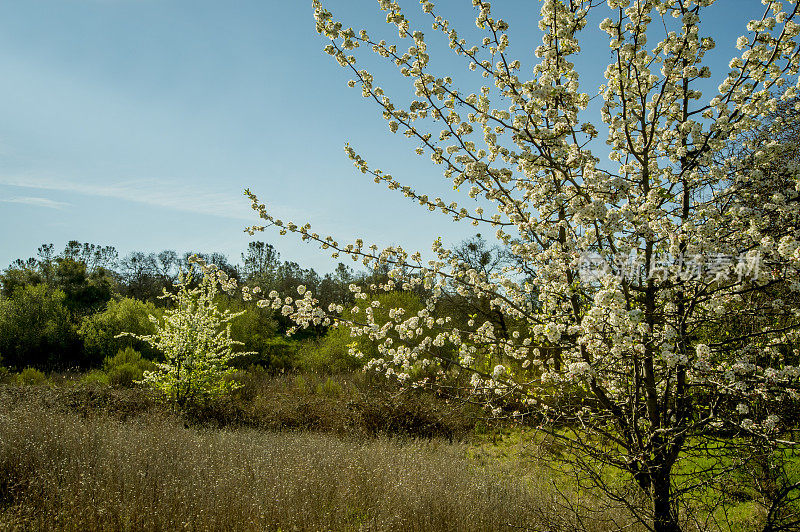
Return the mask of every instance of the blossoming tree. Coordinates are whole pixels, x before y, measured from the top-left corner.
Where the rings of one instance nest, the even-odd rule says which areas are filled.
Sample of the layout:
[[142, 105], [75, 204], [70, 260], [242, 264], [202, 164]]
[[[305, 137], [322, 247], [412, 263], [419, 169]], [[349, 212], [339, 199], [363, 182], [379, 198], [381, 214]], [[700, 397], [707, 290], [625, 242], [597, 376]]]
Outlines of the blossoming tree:
[[[380, 342], [380, 357], [367, 363], [408, 385], [434, 385], [457, 370], [472, 375], [466, 390], [501, 413], [512, 409], [541, 416], [543, 429], [564, 440], [591, 471], [589, 481], [628, 502], [625, 494], [605, 481], [600, 469], [608, 465], [624, 470], [649, 502], [649, 511], [636, 513], [648, 528], [659, 531], [679, 530], [679, 504], [693, 483], [677, 480], [676, 468], [707, 447], [709, 437], [728, 434], [780, 444], [785, 421], [773, 409], [782, 398], [797, 398], [799, 368], [797, 362], [798, 291], [797, 270], [800, 265], [797, 168], [781, 160], [781, 143], [767, 136], [746, 134], [764, 126], [764, 119], [798, 94], [797, 1], [766, 0], [762, 18], [749, 22], [726, 72], [718, 73], [719, 86], [706, 95], [712, 73], [704, 57], [716, 44], [698, 24], [714, 0], [543, 0], [538, 28], [542, 37], [529, 80], [523, 77], [521, 62], [509, 56], [508, 22], [493, 17], [489, 2], [473, 0], [483, 41], [468, 43], [430, 1], [421, 0], [422, 10], [465, 67], [489, 81], [473, 92], [458, 89], [450, 77], [432, 72], [426, 36], [412, 25], [396, 1], [378, 1], [388, 23], [396, 28], [401, 47], [344, 26], [317, 0], [313, 0], [318, 32], [331, 41], [324, 50], [354, 76], [350, 83], [375, 102], [391, 130], [414, 140], [416, 153], [428, 157], [467, 199], [483, 197], [497, 212], [432, 198], [368, 163], [348, 144], [345, 151], [359, 170], [432, 211], [438, 210], [458, 221], [490, 226], [515, 260], [489, 275], [468, 266], [436, 239], [431, 260], [397, 246], [381, 250], [358, 239], [349, 245], [313, 232], [310, 226], [275, 219], [253, 193], [246, 191], [265, 224], [248, 229], [252, 232], [272, 226], [373, 266], [390, 265], [390, 280], [374, 291], [423, 288], [429, 293], [426, 307], [413, 315], [391, 308], [388, 322], [378, 325], [369, 309], [349, 324], [354, 335]], [[598, 113], [587, 110], [595, 87], [583, 88], [573, 60], [580, 53], [582, 30], [601, 8], [608, 12], [600, 24], [613, 55], [599, 91], [603, 103]], [[509, 321], [503, 335], [492, 321], [471, 320], [463, 327], [435, 311], [442, 294], [452, 291], [486, 300]], [[397, 105], [353, 55], [366, 47], [410, 80], [415, 98], [408, 106]], [[299, 326], [336, 321], [342, 308], [320, 309], [310, 291], [295, 299], [272, 293], [260, 301], [290, 315]], [[769, 201], [755, 210], [747, 190], [770, 190]], [[770, 177], [781, 164], [789, 178], [776, 190]], [[748, 158], [724, 156], [734, 142], [746, 147]], [[350, 286], [358, 298], [370, 298], [360, 287]], [[784, 221], [777, 232], [770, 220], [778, 216]], [[490, 370], [476, 360], [494, 359]], [[779, 288], [785, 299], [772, 297]]]
[[192, 288], [192, 276], [182, 274], [176, 284], [178, 289], [177, 294], [165, 291], [162, 297], [172, 301], [175, 307], [166, 309], [162, 318], [149, 316], [156, 329], [155, 333], [150, 335], [127, 334], [145, 342], [163, 353], [165, 361], [157, 363], [155, 371], [145, 371], [142, 384], [150, 386], [179, 407], [193, 406], [207, 399], [224, 395], [237, 386], [230, 378], [235, 370], [228, 363], [237, 356], [251, 354], [234, 352], [234, 347], [243, 343], [232, 340], [230, 322], [245, 312], [234, 313], [228, 310], [223, 311], [218, 308], [214, 300], [221, 287], [226, 290], [235, 290], [236, 282], [214, 266], [207, 266], [201, 261], [197, 261], [203, 272], [203, 278], [198, 286]]

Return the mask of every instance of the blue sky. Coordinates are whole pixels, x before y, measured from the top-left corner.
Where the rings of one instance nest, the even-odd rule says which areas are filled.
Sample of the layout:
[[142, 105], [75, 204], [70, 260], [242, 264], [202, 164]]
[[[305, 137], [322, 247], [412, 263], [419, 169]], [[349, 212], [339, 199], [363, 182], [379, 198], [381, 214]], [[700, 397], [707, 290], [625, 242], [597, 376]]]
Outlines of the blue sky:
[[[33, 255], [40, 244], [52, 241], [59, 250], [69, 239], [115, 246], [123, 254], [135, 250], [220, 251], [236, 262], [251, 239], [272, 242], [284, 257], [326, 273], [336, 265], [326, 252], [270, 231], [250, 238], [242, 228], [257, 221], [241, 191], [248, 186], [281, 218], [312, 223], [315, 230], [348, 242], [357, 237], [383, 245], [399, 243], [425, 251], [438, 234], [451, 244], [475, 233], [475, 228], [423, 210], [396, 193], [379, 186], [355, 170], [341, 149], [348, 140], [368, 161], [432, 196], [453, 194], [435, 167], [413, 154], [414, 144], [390, 133], [375, 106], [345, 85], [350, 76], [321, 51], [326, 41], [315, 32], [310, 1], [239, 0], [235, 2], [200, 0], [0, 0], [0, 267]], [[748, 19], [759, 16], [763, 8], [757, 0], [719, 0], [701, 33], [713, 36], [719, 45], [712, 58], [712, 71], [720, 76], [734, 51], [732, 44]], [[539, 6], [537, 1], [507, 0], [494, 2], [497, 15], [511, 22], [512, 48], [524, 64], [538, 40], [534, 29]], [[331, 0], [327, 4], [336, 16], [359, 28], [365, 25], [388, 35], [374, 0]], [[587, 92], [594, 93], [608, 57], [607, 44], [600, 39], [587, 43], [581, 62]], [[475, 30], [469, 1], [436, 3], [468, 36]], [[432, 64], [446, 72], [460, 65], [431, 39]], [[432, 32], [413, 1], [406, 2], [409, 16], [427, 34]], [[407, 99], [409, 92], [392, 77], [383, 86]]]

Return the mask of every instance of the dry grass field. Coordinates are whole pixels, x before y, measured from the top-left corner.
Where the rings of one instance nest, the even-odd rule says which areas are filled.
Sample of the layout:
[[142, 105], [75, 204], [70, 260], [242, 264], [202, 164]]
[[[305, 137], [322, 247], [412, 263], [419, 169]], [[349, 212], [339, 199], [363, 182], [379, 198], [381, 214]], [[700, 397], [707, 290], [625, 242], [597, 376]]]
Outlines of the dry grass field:
[[249, 428], [221, 429], [187, 425], [183, 419], [154, 408], [125, 416], [48, 405], [46, 400], [25, 398], [15, 387], [16, 394], [0, 393], [5, 405], [0, 412], [0, 529], [17, 530], [532, 530], [607, 530], [629, 523], [619, 522], [619, 514], [604, 509], [582, 524], [570, 515], [547, 473], [530, 462], [523, 468], [498, 459], [476, 459], [469, 445], [445, 440], [353, 436], [315, 431], [271, 431]]

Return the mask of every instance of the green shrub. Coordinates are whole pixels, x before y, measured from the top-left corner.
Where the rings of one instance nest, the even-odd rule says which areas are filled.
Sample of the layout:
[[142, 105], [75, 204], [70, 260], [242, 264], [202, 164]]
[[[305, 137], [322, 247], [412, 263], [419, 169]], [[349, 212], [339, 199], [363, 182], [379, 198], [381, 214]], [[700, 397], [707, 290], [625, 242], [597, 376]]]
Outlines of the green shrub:
[[108, 376], [109, 383], [114, 386], [129, 387], [142, 379], [145, 371], [151, 371], [155, 369], [155, 364], [148, 360], [142, 357], [141, 353], [130, 347], [119, 350], [113, 357], [106, 357], [103, 364], [103, 368]]
[[22, 370], [16, 377], [17, 383], [23, 385], [40, 385], [45, 384], [49, 381], [44, 373], [34, 368], [29, 367]]
[[348, 327], [343, 326], [332, 328], [321, 341], [311, 341], [304, 343], [298, 354], [298, 366], [305, 371], [326, 374], [336, 374], [354, 371], [363, 367], [363, 361], [349, 353], [349, 345], [355, 341], [350, 335]]
[[16, 370], [29, 366], [44, 369], [74, 366], [79, 360], [80, 343], [71, 324], [69, 312], [65, 306], [65, 295], [63, 291], [53, 289], [45, 285], [29, 285], [16, 288], [9, 298], [0, 299], [0, 350], [3, 354], [5, 364]]
[[338, 397], [342, 395], [343, 390], [341, 385], [328, 377], [325, 382], [317, 385], [316, 390], [317, 395], [322, 395], [330, 397]]
[[275, 373], [293, 368], [298, 343], [288, 339], [278, 332], [278, 323], [274, 318], [272, 309], [258, 307], [254, 301], [244, 301], [240, 298], [232, 297], [226, 294], [219, 294], [214, 301], [218, 308], [222, 311], [227, 310], [234, 313], [244, 312], [237, 319], [231, 322], [231, 338], [243, 344], [234, 348], [234, 352], [250, 352], [246, 355], [237, 357], [231, 364], [237, 368], [244, 369], [252, 365], [260, 365], [270, 372]]
[[110, 382], [109, 377], [107, 373], [101, 370], [92, 370], [82, 376], [80, 383], [84, 385], [99, 385], [108, 386]]
[[114, 368], [108, 372], [109, 383], [114, 386], [127, 387], [133, 386], [136, 382], [141, 380], [143, 376], [143, 370], [137, 366], [132, 364], [124, 364]]
[[150, 302], [144, 302], [129, 298], [125, 298], [118, 301], [109, 301], [104, 311], [93, 314], [84, 318], [77, 333], [83, 341], [85, 353], [91, 363], [97, 365], [106, 358], [112, 357], [122, 349], [129, 347], [144, 353], [147, 358], [155, 358], [159, 356], [159, 352], [151, 348], [144, 342], [130, 336], [117, 337], [120, 333], [129, 332], [138, 335], [147, 335], [155, 332], [155, 327], [148, 316], [153, 315], [159, 316], [159, 310]]
[[115, 355], [113, 356], [106, 357], [103, 362], [103, 369], [107, 372], [113, 368], [127, 364], [131, 364], [135, 365], [144, 360], [140, 352], [130, 347], [126, 347], [117, 351]]
[[[248, 342], [241, 340], [247, 345], [256, 345], [256, 349], [249, 353], [236, 358], [232, 365], [241, 369], [256, 365], [261, 366], [272, 375], [293, 369], [298, 365], [298, 354], [301, 350], [303, 343], [283, 336], [276, 336], [268, 338], [261, 338], [256, 342]], [[233, 327], [231, 336], [236, 339], [233, 335]], [[243, 317], [249, 315], [246, 313]]]

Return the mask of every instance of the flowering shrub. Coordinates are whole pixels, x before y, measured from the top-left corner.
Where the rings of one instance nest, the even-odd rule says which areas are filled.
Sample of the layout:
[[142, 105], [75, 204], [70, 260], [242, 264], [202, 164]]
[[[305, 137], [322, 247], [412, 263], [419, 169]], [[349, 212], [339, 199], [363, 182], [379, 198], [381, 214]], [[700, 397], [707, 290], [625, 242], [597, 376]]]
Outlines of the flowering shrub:
[[[348, 144], [344, 150], [358, 170], [431, 211], [439, 211], [455, 220], [494, 228], [497, 240], [509, 249], [509, 266], [489, 274], [468, 266], [437, 238], [430, 261], [397, 245], [380, 250], [358, 239], [346, 245], [303, 224], [275, 219], [252, 192], [246, 191], [264, 224], [247, 229], [252, 233], [272, 226], [374, 267], [389, 267], [389, 279], [375, 290], [426, 290], [425, 307], [414, 313], [391, 313], [383, 324], [368, 313], [343, 317], [339, 307], [320, 308], [310, 291], [297, 298], [270, 292], [259, 304], [277, 309], [303, 327], [340, 321], [379, 350], [367, 365], [415, 386], [412, 369], [423, 360], [438, 359], [441, 376], [457, 367], [472, 374], [467, 391], [498, 413], [538, 416], [543, 429], [569, 446], [589, 472], [586, 481], [624, 500], [633, 492], [605, 482], [604, 469], [621, 468], [651, 501], [650, 511], [638, 517], [656, 531], [679, 530], [678, 505], [692, 490], [675, 478], [681, 463], [708, 449], [705, 443], [721, 432], [772, 445], [795, 445], [780, 436], [784, 422], [769, 410], [783, 399], [797, 399], [800, 388], [797, 345], [800, 282], [795, 282], [800, 266], [797, 160], [785, 160], [777, 129], [764, 121], [783, 105], [798, 106], [798, 2], [766, 0], [763, 17], [750, 21], [716, 90], [704, 97], [711, 71], [704, 58], [716, 46], [713, 37], [701, 33], [700, 23], [712, 0], [611, 0], [599, 28], [613, 55], [598, 93], [602, 100], [599, 116], [587, 116], [591, 92], [581, 87], [574, 61], [587, 23], [603, 3], [586, 0], [543, 0], [539, 25], [543, 41], [536, 47], [532, 78], [523, 80], [521, 62], [510, 56], [509, 23], [493, 16], [489, 2], [473, 0], [483, 39], [471, 44], [426, 0], [421, 9], [467, 69], [489, 81], [473, 92], [456, 87], [451, 77], [432, 73], [426, 36], [412, 25], [397, 2], [380, 0], [380, 7], [406, 49], [343, 25], [317, 0], [313, 0], [317, 31], [330, 41], [324, 50], [354, 76], [349, 85], [376, 103], [390, 130], [416, 141], [415, 153], [429, 156], [467, 201], [480, 197], [486, 201], [473, 210], [429, 196], [371, 165]], [[494, 321], [477, 317], [458, 327], [450, 316], [436, 315], [437, 302], [448, 292], [485, 301], [514, 324], [502, 332]], [[364, 47], [395, 66], [411, 82], [414, 99], [401, 107], [357, 61]], [[582, 258], [591, 255], [612, 263], [621, 257], [639, 256], [638, 271], [622, 276], [609, 267], [589, 277], [579, 275]], [[713, 274], [685, 275], [684, 257], [741, 257], [739, 264], [713, 263]], [[352, 285], [356, 300], [371, 299], [361, 287]], [[475, 365], [491, 353], [497, 363]], [[740, 148], [736, 157], [726, 155], [734, 143]], [[771, 297], [778, 288], [788, 297]]]
[[155, 364], [156, 370], [145, 371], [141, 382], [152, 387], [180, 407], [202, 402], [207, 399], [223, 395], [236, 388], [236, 383], [230, 378], [235, 370], [229, 366], [230, 361], [237, 356], [251, 353], [234, 353], [233, 347], [242, 344], [232, 339], [230, 322], [242, 314], [219, 310], [214, 301], [220, 286], [226, 287], [230, 281], [224, 273], [216, 268], [204, 266], [204, 274], [200, 285], [191, 289], [192, 277], [181, 275], [176, 285], [179, 289], [175, 294], [165, 291], [162, 297], [172, 300], [175, 307], [164, 311], [163, 318], [149, 317], [155, 325], [155, 333], [148, 335], [127, 334], [145, 342], [163, 353], [164, 361]]

